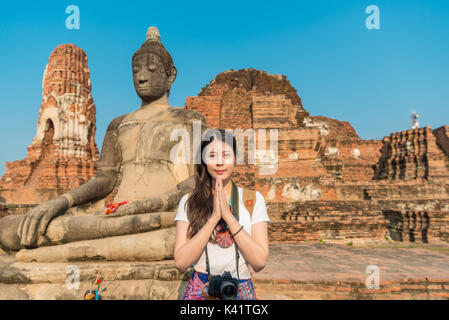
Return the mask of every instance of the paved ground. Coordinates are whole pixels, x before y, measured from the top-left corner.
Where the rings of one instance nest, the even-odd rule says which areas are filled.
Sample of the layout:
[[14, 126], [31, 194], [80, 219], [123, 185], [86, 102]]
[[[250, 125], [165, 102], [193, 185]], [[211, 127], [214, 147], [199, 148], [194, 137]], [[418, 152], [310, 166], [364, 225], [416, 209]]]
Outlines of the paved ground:
[[369, 274], [365, 272], [368, 265], [376, 265], [379, 269], [380, 281], [411, 278], [416, 279], [449, 279], [449, 244], [423, 244], [395, 243], [384, 245], [356, 247], [343, 244], [311, 243], [289, 243], [285, 244], [270, 244], [270, 255], [266, 267], [258, 273], [253, 273], [255, 279], [282, 279], [306, 281], [315, 280], [342, 281], [365, 281]]

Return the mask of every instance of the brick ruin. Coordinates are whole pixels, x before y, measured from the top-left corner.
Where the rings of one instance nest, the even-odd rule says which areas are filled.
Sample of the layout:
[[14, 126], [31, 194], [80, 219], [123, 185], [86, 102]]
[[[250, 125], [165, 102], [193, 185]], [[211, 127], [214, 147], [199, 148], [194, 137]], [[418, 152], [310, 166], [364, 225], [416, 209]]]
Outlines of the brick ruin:
[[[297, 92], [283, 75], [272, 75], [253, 69], [224, 71], [203, 88], [197, 97], [188, 97], [184, 108], [196, 110], [204, 115], [208, 128], [241, 129], [242, 133], [235, 132], [236, 136], [245, 138], [245, 163], [236, 167], [235, 182], [242, 187], [254, 188], [264, 195], [272, 222], [269, 231], [271, 241], [291, 242], [313, 240], [349, 241], [353, 239], [382, 239], [387, 236], [394, 240], [428, 242], [449, 241], [449, 125], [433, 130], [429, 127], [396, 132], [381, 140], [361, 140], [350, 123], [321, 116], [311, 116], [304, 108]], [[277, 129], [278, 153], [256, 151], [254, 164], [248, 164], [248, 139], [253, 140], [260, 150], [258, 130], [266, 128], [267, 150], [271, 147], [269, 129]], [[246, 129], [256, 129], [256, 136], [245, 135]], [[274, 174], [265, 174], [264, 169], [277, 168]]]
[[37, 126], [36, 134], [28, 148], [28, 154], [25, 159], [6, 163], [6, 171], [0, 181], [0, 215], [19, 213], [24, 213], [35, 205], [54, 198], [61, 194], [79, 186], [95, 175], [98, 158], [98, 150], [95, 142], [96, 120], [96, 109], [91, 93], [90, 72], [86, 53], [80, 48], [72, 44], [64, 44], [56, 47], [51, 54], [44, 72], [43, 83], [42, 99]]

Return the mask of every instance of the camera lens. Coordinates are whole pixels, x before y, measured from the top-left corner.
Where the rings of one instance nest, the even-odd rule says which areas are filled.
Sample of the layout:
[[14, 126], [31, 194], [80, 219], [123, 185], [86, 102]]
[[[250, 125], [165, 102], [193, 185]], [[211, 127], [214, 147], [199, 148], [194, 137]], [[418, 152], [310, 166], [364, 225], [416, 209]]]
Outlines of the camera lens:
[[228, 281], [224, 281], [222, 284], [221, 289], [221, 295], [224, 300], [235, 300], [237, 295], [237, 289], [233, 283]]

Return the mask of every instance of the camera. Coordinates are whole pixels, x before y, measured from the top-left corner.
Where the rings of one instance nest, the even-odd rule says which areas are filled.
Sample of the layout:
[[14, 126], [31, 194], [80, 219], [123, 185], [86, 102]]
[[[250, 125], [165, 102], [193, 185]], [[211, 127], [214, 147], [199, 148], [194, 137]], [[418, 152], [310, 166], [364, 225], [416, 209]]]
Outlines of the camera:
[[224, 300], [236, 300], [238, 291], [239, 281], [231, 276], [231, 274], [229, 271], [225, 271], [220, 277], [220, 275], [212, 276], [209, 281], [208, 294], [209, 296], [213, 296], [218, 297]]

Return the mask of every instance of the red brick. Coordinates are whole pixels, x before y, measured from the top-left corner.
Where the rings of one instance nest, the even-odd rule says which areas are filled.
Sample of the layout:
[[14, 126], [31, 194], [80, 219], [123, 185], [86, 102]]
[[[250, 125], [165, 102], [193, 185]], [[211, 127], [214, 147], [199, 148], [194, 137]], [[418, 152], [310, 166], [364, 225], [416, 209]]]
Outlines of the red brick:
[[336, 290], [338, 292], [351, 292], [351, 287], [337, 287]]

